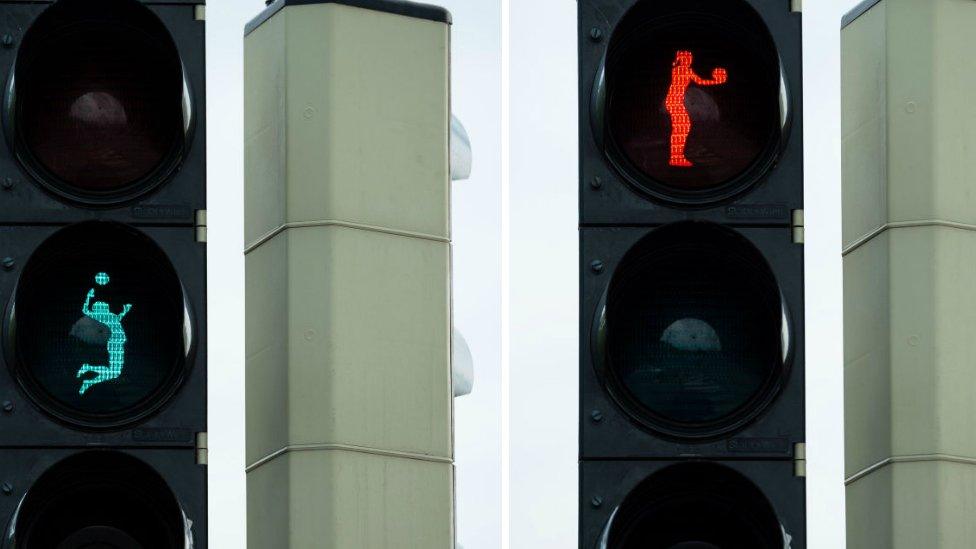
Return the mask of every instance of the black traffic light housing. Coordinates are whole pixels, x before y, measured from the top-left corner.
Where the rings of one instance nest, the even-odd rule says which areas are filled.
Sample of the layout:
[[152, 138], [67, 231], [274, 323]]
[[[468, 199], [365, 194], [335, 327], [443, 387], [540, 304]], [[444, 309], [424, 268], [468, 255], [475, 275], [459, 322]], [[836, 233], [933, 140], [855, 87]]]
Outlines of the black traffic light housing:
[[[0, 395], [11, 410], [1, 415], [0, 447], [49, 445], [70, 446], [171, 446], [194, 447], [197, 433], [206, 432], [206, 343], [205, 248], [194, 242], [194, 229], [190, 227], [134, 227], [106, 222], [91, 222], [62, 228], [54, 226], [0, 226], [0, 250], [10, 258], [26, 258], [0, 273], [0, 293], [9, 297], [3, 320], [3, 366], [0, 370]], [[183, 360], [172, 365], [173, 376], [161, 381], [159, 391], [146, 391], [145, 402], [136, 402], [112, 414], [88, 414], [54, 402], [42, 388], [33, 387], [25, 363], [24, 341], [18, 346], [18, 335], [31, 339], [34, 333], [17, 332], [17, 326], [30, 311], [15, 310], [22, 287], [33, 284], [23, 276], [26, 267], [39, 258], [31, 255], [57, 236], [71, 238], [92, 235], [96, 242], [105, 241], [105, 234], [129, 233], [144, 239], [147, 246], [156, 246], [161, 253], [160, 259], [170, 263], [182, 286], [186, 314], [179, 327], [186, 335]], [[72, 280], [77, 289], [76, 317], [81, 317], [80, 311], [86, 288], [77, 284], [90, 281], [85, 278]], [[111, 384], [92, 387], [88, 396], [97, 395], [96, 391], [113, 391]], [[76, 389], [79, 381], [68, 371], [66, 387]], [[130, 342], [135, 344], [135, 338], [129, 333]]]
[[[803, 187], [802, 88], [801, 20], [798, 14], [790, 11], [789, 0], [660, 0], [582, 0], [578, 3], [579, 17], [580, 222], [585, 225], [653, 225], [693, 219], [725, 224], [762, 226], [791, 224], [791, 211], [802, 209]], [[728, 38], [727, 49], [742, 43], [742, 56], [754, 50], [763, 58], [761, 67], [768, 74], [758, 95], [771, 98], [780, 115], [774, 122], [779, 130], [755, 147], [760, 151], [744, 171], [707, 189], [689, 191], [662, 184], [635, 167], [616, 146], [609, 118], [621, 72], [634, 68], [631, 63], [616, 63], [621, 51], [639, 47], [659, 34], [675, 47], [696, 41], [681, 42], [682, 32], [692, 33], [701, 27]], [[652, 120], [656, 103], [623, 111], [636, 123]], [[723, 117], [736, 108], [734, 97], [725, 99]], [[755, 113], [743, 107], [742, 120], [752, 119]], [[710, 40], [706, 49], [713, 51], [719, 47]], [[750, 133], [741, 129], [739, 136]], [[667, 92], [666, 86], [657, 93]]]
[[4, 139], [0, 149], [0, 292], [3, 296], [0, 347], [0, 527], [6, 528], [0, 547], [22, 549], [101, 546], [207, 547], [206, 103], [204, 0], [0, 0], [0, 77]]
[[803, 505], [797, 505], [805, 496], [804, 480], [794, 477], [791, 462], [728, 461], [720, 463], [684, 460], [680, 461], [592, 461], [581, 464], [579, 547], [590, 549], [670, 549], [674, 547], [772, 547], [776, 549], [805, 547], [806, 529]]
[[[26, 449], [4, 449], [0, 454], [0, 468], [9, 480], [3, 485], [0, 500], [0, 527], [5, 528], [0, 546], [4, 549], [18, 549], [22, 547], [54, 547], [53, 542], [63, 540], [71, 547], [90, 547], [93, 541], [109, 541], [116, 547], [184, 547], [183, 541], [188, 535], [193, 541], [192, 547], [206, 547], [207, 513], [206, 491], [199, 488], [206, 485], [206, 471], [195, 462], [191, 453], [169, 449], [118, 450]], [[135, 522], [139, 528], [126, 528]]]
[[[580, 454], [582, 459], [614, 458], [619, 459], [664, 458], [678, 456], [739, 459], [748, 458], [791, 458], [804, 430], [803, 274], [802, 247], [793, 243], [789, 231], [749, 227], [731, 228], [700, 222], [684, 222], [657, 228], [627, 227], [589, 227], [581, 229], [581, 303]], [[688, 233], [694, 233], [699, 243], [720, 238], [724, 247], [740, 245], [745, 253], [742, 261], [765, 258], [773, 285], [767, 287], [773, 310], [782, 312], [775, 333], [766, 333], [768, 337], [781, 338], [782, 344], [775, 349], [779, 360], [770, 360], [766, 385], [740, 415], [724, 418], [712, 424], [671, 425], [668, 421], [642, 420], [647, 410], [639, 401], [633, 401], [626, 389], [613, 382], [613, 341], [607, 341], [607, 302], [615, 278], [628, 275], [620, 269], [624, 257], [631, 252], [658, 253], [651, 238], [661, 233], [672, 239], [685, 238]], [[661, 287], [662, 281], [654, 272], [636, 273], [647, 286]], [[716, 360], [729, 360], [728, 355], [719, 355]], [[665, 322], [681, 320], [669, 317]]]
[[789, 0], [579, 0], [580, 404], [580, 549], [730, 547], [805, 548], [805, 410], [802, 85], [801, 17]]
[[[0, 152], [0, 218], [6, 223], [70, 223], [100, 218], [138, 225], [193, 225], [196, 212], [206, 209], [206, 135], [205, 36], [202, 21], [194, 21], [194, 9], [204, 0], [141, 1], [131, 0], [63, 0], [59, 2], [7, 1], [0, 3], [0, 25], [4, 41], [0, 50], [0, 82], [4, 85], [3, 123], [6, 145]], [[160, 134], [145, 146], [155, 150], [148, 152], [125, 148], [133, 139], [120, 139], [115, 153], [128, 152], [152, 158], [122, 170], [108, 158], [101, 165], [107, 171], [125, 171], [132, 176], [98, 189], [97, 174], [80, 172], [74, 184], [65, 180], [65, 172], [79, 172], [92, 162], [89, 158], [70, 158], [71, 150], [92, 153], [82, 146], [59, 146], [66, 141], [52, 142], [69, 153], [47, 160], [58, 167], [52, 170], [40, 157], [55, 155], [49, 151], [39, 153], [31, 146], [30, 127], [51, 127], [57, 120], [44, 120], [42, 105], [31, 108], [40, 93], [55, 93], [60, 84], [51, 73], [71, 63], [84, 67], [75, 74], [80, 78], [97, 79], [103, 69], [110, 73], [101, 80], [91, 80], [100, 90], [142, 82], [139, 94], [127, 107], [145, 107], [146, 112], [126, 112], [126, 120], [139, 129]], [[60, 112], [83, 119], [99, 109], [111, 125], [113, 113], [121, 118], [120, 104], [95, 91], [87, 98], [48, 115], [51, 119]], [[117, 66], [110, 66], [115, 52], [105, 48], [114, 39], [124, 42], [134, 53]], [[58, 59], [73, 50], [81, 53], [58, 63]], [[126, 74], [131, 71], [138, 72], [139, 80]], [[63, 99], [55, 96], [51, 100], [63, 105]], [[70, 143], [71, 134], [60, 137]], [[149, 62], [140, 62], [142, 53]]]

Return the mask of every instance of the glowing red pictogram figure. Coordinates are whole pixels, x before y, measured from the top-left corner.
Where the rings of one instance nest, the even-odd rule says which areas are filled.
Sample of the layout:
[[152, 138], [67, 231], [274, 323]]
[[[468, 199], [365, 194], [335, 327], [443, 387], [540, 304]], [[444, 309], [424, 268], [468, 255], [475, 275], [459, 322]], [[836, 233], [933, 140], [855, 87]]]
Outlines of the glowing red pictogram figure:
[[711, 79], [704, 79], [696, 75], [692, 67], [693, 59], [693, 52], [682, 50], [677, 52], [672, 71], [672, 79], [668, 94], [665, 101], [666, 108], [671, 118], [672, 125], [670, 165], [676, 167], [693, 167], [693, 163], [686, 158], [685, 153], [686, 143], [692, 127], [692, 121], [685, 104], [685, 98], [688, 88], [692, 83], [702, 86], [710, 86], [723, 84], [729, 79], [725, 68], [714, 68]]

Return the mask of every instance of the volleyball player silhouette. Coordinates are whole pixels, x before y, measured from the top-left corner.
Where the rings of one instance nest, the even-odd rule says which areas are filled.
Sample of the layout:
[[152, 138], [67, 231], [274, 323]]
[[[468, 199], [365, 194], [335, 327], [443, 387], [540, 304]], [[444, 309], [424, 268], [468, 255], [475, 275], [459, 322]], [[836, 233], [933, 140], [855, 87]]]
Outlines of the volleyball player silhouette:
[[[76, 374], [78, 378], [88, 373], [94, 372], [96, 376], [82, 381], [79, 394], [84, 395], [88, 389], [97, 384], [116, 379], [122, 374], [125, 358], [124, 346], [127, 340], [126, 334], [121, 324], [122, 320], [132, 308], [131, 304], [124, 305], [121, 312], [117, 314], [111, 312], [107, 303], [96, 301], [92, 307], [90, 303], [95, 294], [95, 289], [91, 288], [88, 292], [82, 308], [83, 314], [109, 328], [110, 334], [107, 344], [107, 351], [109, 359], [109, 366], [83, 364]], [[96, 278], [96, 284], [103, 286], [107, 285], [110, 277], [105, 273], [97, 273]]]
[[674, 167], [693, 167], [693, 163], [685, 157], [685, 152], [687, 140], [692, 128], [692, 121], [685, 104], [685, 100], [688, 88], [693, 83], [700, 86], [711, 86], [724, 84], [729, 79], [725, 68], [714, 68], [711, 79], [704, 79], [695, 74], [693, 67], [693, 52], [684, 50], [677, 51], [672, 71], [672, 79], [668, 94], [665, 101], [666, 108], [671, 118], [672, 127], [670, 160], [669, 164]]

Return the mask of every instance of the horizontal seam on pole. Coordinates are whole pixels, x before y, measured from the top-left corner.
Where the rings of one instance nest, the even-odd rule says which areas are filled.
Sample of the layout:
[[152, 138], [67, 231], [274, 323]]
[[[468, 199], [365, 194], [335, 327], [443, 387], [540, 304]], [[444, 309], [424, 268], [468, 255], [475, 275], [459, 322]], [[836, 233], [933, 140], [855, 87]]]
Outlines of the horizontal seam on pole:
[[842, 256], [845, 256], [862, 246], [874, 238], [890, 229], [906, 228], [913, 227], [934, 227], [932, 226], [951, 228], [970, 231], [976, 231], [976, 225], [940, 220], [922, 220], [918, 221], [912, 221], [892, 222], [881, 226], [869, 232], [855, 241], [849, 246], [842, 251]]
[[244, 469], [248, 473], [280, 456], [293, 452], [310, 451], [342, 451], [423, 461], [438, 463], [453, 464], [453, 458], [391, 450], [387, 450], [343, 444], [301, 444], [286, 446], [258, 460]]
[[943, 454], [922, 454], [918, 455], [898, 456], [890, 457], [863, 469], [845, 480], [845, 485], [849, 485], [866, 476], [889, 465], [897, 463], [938, 462], [946, 462], [976, 465], [976, 458], [973, 458]]
[[279, 226], [245, 247], [244, 254], [246, 255], [286, 230], [294, 228], [327, 227], [333, 226], [388, 234], [445, 243], [450, 243], [450, 239], [443, 237], [423, 233], [407, 231], [338, 220], [321, 220], [317, 221], [290, 222]]

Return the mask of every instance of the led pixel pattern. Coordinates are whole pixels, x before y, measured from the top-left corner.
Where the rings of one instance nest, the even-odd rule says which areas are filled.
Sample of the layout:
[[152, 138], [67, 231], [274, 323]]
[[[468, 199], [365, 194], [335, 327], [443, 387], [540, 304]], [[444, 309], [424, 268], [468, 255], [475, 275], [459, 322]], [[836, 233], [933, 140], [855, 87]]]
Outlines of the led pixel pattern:
[[[109, 366], [91, 365], [87, 363], [83, 364], [76, 374], [79, 378], [93, 372], [98, 375], [83, 380], [79, 393], [84, 395], [87, 390], [94, 385], [119, 378], [123, 370], [125, 359], [125, 344], [127, 340], [125, 331], [122, 326], [122, 320], [132, 308], [132, 304], [125, 304], [118, 314], [112, 313], [107, 303], [100, 301], [95, 301], [94, 306], [90, 306], [90, 302], [95, 296], [96, 291], [93, 287], [88, 293], [82, 309], [84, 315], [106, 326], [110, 333], [107, 343], [107, 349], [109, 361]], [[96, 283], [102, 286], [107, 285], [110, 279], [107, 273], [101, 272], [95, 276]]]
[[671, 83], [665, 101], [665, 107], [671, 118], [672, 128], [671, 132], [670, 165], [676, 167], [690, 168], [694, 165], [685, 155], [687, 140], [692, 128], [693, 122], [685, 104], [686, 97], [689, 86], [693, 83], [700, 86], [711, 86], [723, 84], [728, 80], [727, 70], [720, 68], [715, 68], [711, 79], [704, 79], [698, 76], [692, 67], [693, 59], [693, 52], [682, 50], [677, 52], [672, 70]]

